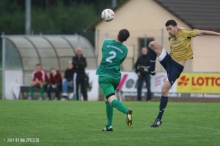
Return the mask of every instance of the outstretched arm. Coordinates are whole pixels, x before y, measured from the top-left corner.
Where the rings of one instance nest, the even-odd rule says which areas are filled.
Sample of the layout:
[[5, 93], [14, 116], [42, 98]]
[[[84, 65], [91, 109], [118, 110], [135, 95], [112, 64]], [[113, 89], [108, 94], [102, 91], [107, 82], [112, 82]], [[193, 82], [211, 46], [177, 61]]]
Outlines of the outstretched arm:
[[198, 30], [197, 35], [198, 36], [207, 35], [211, 35], [220, 36], [220, 33], [212, 31], [202, 30]]

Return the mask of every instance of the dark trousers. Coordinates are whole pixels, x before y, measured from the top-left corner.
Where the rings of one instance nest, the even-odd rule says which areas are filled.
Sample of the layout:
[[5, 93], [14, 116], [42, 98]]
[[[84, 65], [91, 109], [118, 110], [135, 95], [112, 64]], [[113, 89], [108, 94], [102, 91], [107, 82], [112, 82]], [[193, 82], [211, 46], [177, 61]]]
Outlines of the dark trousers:
[[[85, 101], [89, 100], [87, 98], [87, 88], [85, 78], [85, 74], [78, 74], [74, 74], [74, 76], [76, 75], [76, 77], [73, 78], [75, 78], [76, 85], [74, 85], [76, 96], [76, 97], [78, 101], [81, 94], [82, 93], [84, 101]], [[79, 85], [80, 87], [80, 91], [82, 92], [79, 92]]]
[[[55, 92], [55, 97], [59, 99], [58, 100], [60, 99], [60, 92], [61, 84], [57, 83], [56, 85], [55, 83], [55, 90], [54, 88]], [[50, 101], [51, 99], [51, 94], [52, 86], [49, 84], [48, 83], [47, 90], [47, 95], [49, 99]]]
[[143, 81], [147, 82], [146, 83], [147, 92], [147, 96], [146, 100], [149, 101], [151, 100], [151, 92], [150, 77], [151, 79], [150, 74], [145, 74], [147, 75], [141, 75], [138, 77], [137, 86], [137, 92], [138, 92], [137, 96], [137, 100], [140, 101], [142, 100], [141, 94], [142, 90]]

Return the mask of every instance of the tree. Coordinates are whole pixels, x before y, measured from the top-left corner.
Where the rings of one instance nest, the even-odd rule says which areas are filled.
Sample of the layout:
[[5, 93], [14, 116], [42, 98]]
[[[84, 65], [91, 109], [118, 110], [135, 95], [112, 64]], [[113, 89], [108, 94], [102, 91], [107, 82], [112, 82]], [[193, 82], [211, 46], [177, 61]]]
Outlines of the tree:
[[3, 32], [7, 34], [23, 34], [24, 32], [24, 21], [25, 15], [24, 17], [24, 12], [21, 11], [21, 9], [16, 3], [5, 0], [1, 0], [0, 3], [0, 32]]

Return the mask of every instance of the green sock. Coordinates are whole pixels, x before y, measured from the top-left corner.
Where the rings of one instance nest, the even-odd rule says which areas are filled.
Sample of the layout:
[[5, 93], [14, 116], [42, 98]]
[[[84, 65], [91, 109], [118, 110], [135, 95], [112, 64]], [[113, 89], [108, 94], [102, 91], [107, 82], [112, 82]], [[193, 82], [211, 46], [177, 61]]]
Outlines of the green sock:
[[40, 87], [40, 94], [43, 99], [44, 93], [44, 87]]
[[106, 105], [106, 112], [108, 123], [107, 122], [107, 127], [112, 126], [113, 112], [113, 108], [109, 103], [108, 101], [105, 101]]
[[77, 98], [76, 94], [73, 94], [73, 100], [77, 100]]
[[29, 93], [30, 97], [34, 98], [33, 97], [34, 87], [31, 86], [29, 90]]
[[128, 108], [123, 105], [123, 103], [115, 99], [115, 100], [112, 101], [112, 106], [116, 108], [118, 110], [124, 113], [125, 114], [127, 114], [128, 110]]

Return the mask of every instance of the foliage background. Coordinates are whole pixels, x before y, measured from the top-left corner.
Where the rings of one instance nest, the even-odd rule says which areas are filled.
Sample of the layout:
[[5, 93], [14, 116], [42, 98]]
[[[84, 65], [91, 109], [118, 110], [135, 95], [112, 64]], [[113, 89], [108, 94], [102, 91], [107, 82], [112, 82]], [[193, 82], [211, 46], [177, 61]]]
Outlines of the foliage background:
[[[112, 7], [112, 0], [31, 0], [31, 14], [32, 18], [31, 23], [31, 29], [33, 34], [78, 34], [83, 36], [87, 38], [91, 43], [94, 47], [94, 30], [89, 31], [85, 29], [100, 18], [100, 15], [103, 9]], [[25, 34], [25, 0], [0, 0], [0, 33], [9, 34]], [[119, 4], [126, 0], [117, 0], [117, 4]], [[0, 52], [0, 62], [1, 60], [1, 51]]]

